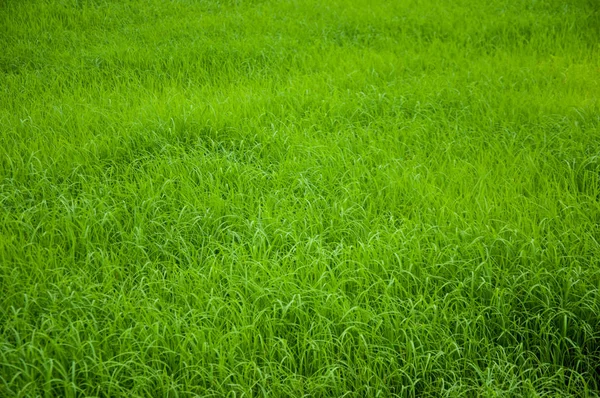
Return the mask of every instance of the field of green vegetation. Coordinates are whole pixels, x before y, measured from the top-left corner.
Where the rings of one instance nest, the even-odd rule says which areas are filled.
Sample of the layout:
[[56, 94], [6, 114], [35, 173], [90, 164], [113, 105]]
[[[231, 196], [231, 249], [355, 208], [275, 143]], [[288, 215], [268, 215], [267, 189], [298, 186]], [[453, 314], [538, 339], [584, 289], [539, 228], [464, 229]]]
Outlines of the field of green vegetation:
[[596, 0], [239, 0], [0, 0], [0, 396], [283, 397], [598, 396], [600, 381], [600, 6]]

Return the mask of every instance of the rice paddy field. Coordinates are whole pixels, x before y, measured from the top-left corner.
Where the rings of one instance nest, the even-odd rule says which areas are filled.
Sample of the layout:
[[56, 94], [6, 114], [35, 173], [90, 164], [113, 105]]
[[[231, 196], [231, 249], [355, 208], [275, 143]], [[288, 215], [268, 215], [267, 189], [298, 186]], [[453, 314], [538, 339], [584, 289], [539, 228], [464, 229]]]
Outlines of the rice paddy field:
[[594, 397], [600, 392], [600, 6], [596, 0], [254, 0], [0, 0], [0, 397]]

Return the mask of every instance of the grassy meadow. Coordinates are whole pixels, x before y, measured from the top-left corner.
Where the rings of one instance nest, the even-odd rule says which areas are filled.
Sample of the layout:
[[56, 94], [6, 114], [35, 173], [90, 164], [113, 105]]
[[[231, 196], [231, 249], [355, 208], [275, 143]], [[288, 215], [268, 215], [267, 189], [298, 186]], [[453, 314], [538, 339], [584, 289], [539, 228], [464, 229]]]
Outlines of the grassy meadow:
[[145, 0], [0, 0], [0, 396], [5, 397], [458, 397], [599, 396], [600, 385], [600, 4], [595, 0]]

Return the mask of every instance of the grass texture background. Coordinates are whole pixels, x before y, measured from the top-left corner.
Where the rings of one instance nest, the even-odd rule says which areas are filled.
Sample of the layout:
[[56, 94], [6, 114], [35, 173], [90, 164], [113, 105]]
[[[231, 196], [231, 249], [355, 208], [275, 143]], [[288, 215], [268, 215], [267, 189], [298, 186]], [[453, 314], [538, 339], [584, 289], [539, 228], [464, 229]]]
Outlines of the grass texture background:
[[205, 0], [0, 0], [0, 396], [60, 396], [271, 397], [597, 396], [600, 385], [600, 44], [600, 6], [595, 0], [354, 0], [209, 1]]

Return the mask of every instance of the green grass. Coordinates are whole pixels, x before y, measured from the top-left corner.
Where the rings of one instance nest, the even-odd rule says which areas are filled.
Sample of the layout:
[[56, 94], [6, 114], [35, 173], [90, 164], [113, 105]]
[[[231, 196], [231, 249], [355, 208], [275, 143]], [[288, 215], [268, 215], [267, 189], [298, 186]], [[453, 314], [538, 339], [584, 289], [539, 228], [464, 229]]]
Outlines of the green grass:
[[600, 377], [600, 7], [595, 0], [389, 0], [326, 1], [0, 0], [0, 396], [294, 397], [599, 396]]

